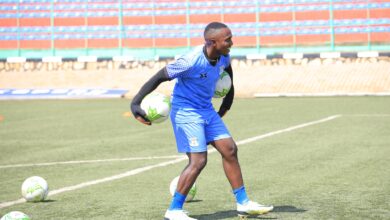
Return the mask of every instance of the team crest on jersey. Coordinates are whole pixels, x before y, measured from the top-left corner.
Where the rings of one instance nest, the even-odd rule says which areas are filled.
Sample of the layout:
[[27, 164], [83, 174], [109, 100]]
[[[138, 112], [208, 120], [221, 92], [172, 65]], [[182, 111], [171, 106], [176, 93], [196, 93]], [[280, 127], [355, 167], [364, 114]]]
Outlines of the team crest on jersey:
[[201, 80], [203, 78], [207, 78], [207, 73], [201, 73], [200, 76]]
[[193, 147], [199, 146], [199, 143], [197, 137], [193, 137], [189, 139], [189, 145]]

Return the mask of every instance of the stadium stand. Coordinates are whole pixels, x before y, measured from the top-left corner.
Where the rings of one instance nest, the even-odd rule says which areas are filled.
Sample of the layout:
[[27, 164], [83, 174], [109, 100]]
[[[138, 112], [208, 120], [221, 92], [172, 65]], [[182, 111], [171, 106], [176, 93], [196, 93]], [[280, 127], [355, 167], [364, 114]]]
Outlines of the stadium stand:
[[[251, 53], [262, 53], [266, 54], [303, 51], [312, 53], [326, 51], [390, 50], [390, 0], [304, 0], [284, 1], [280, 0], [250, 1], [229, 0], [225, 1], [177, 0], [93, 0], [3, 0], [0, 4], [0, 59], [12, 56], [23, 56], [29, 58], [52, 56], [73, 57], [83, 55], [108, 56], [129, 55], [142, 58], [158, 55], [172, 57], [184, 49], [203, 43], [201, 35], [204, 27], [210, 21], [221, 21], [226, 23], [233, 29], [236, 56], [242, 56]], [[164, 52], [164, 48], [179, 49]]]

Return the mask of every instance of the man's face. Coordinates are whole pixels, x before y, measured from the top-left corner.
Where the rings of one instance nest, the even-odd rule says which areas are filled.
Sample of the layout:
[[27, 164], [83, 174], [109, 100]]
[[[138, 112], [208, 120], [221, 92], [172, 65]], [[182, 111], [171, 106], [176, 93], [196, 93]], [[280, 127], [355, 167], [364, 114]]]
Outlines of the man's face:
[[233, 45], [232, 36], [231, 30], [228, 28], [223, 28], [219, 30], [215, 37], [215, 41], [214, 46], [217, 52], [221, 55], [228, 55], [230, 51], [230, 49]]

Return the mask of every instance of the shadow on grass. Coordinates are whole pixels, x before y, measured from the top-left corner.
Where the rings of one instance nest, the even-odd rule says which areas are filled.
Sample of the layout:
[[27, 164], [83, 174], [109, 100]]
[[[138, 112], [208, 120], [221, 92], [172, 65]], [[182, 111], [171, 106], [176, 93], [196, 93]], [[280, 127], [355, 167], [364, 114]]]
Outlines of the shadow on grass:
[[201, 202], [204, 200], [197, 199], [193, 199], [195, 200], [191, 200], [185, 203], [194, 203]]
[[47, 203], [56, 202], [56, 200], [48, 199], [50, 200], [45, 200], [40, 202]]
[[307, 210], [294, 207], [295, 206], [275, 206], [273, 211], [271, 212], [306, 212]]
[[[255, 216], [249, 216], [246, 218], [251, 219], [276, 219], [278, 218], [274, 216], [270, 216], [274, 213], [286, 213], [290, 212], [295, 213], [302, 212], [306, 212], [307, 210], [294, 207], [295, 206], [275, 206], [273, 211], [271, 213], [263, 215]], [[237, 213], [236, 210], [229, 210], [225, 211], [221, 211], [210, 214], [195, 215], [191, 215], [191, 217], [201, 220], [212, 220], [225, 219], [237, 217]]]

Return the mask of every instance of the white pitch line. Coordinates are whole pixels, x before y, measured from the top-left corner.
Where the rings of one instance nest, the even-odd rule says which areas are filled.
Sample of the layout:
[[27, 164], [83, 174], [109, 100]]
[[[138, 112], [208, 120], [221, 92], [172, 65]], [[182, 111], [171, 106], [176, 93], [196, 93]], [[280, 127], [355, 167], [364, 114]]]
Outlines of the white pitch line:
[[292, 131], [298, 129], [317, 124], [323, 123], [328, 121], [333, 120], [339, 117], [341, 117], [341, 115], [334, 115], [318, 120], [309, 122], [294, 126], [284, 129], [276, 131], [261, 135], [250, 138], [240, 141], [237, 142], [237, 145], [242, 145], [262, 139], [275, 135], [283, 133]]
[[[298, 129], [313, 125], [326, 122], [335, 119], [342, 116], [340, 115], [334, 115], [322, 119], [305, 123], [279, 130], [271, 132], [261, 135], [249, 138], [236, 142], [237, 146], [246, 144], [259, 140], [269, 137], [279, 134], [292, 131]], [[208, 152], [215, 152], [216, 150], [217, 149], [212, 149]]]
[[73, 164], [94, 163], [108, 162], [119, 161], [124, 161], [143, 160], [164, 159], [169, 159], [182, 157], [183, 156], [176, 155], [173, 155], [169, 156], [158, 156], [140, 157], [120, 158], [105, 159], [89, 160], [66, 161], [52, 162], [39, 163], [27, 164], [16, 164], [4, 165], [0, 165], [0, 169], [5, 168], [29, 167], [36, 166], [43, 166], [60, 165]]
[[390, 114], [346, 114], [348, 115], [344, 115], [342, 116], [353, 117], [390, 117]]
[[[90, 181], [71, 186], [65, 187], [55, 190], [50, 191], [48, 195], [49, 196], [55, 195], [58, 194], [65, 192], [83, 188], [94, 185], [115, 180], [138, 174], [155, 168], [167, 166], [173, 164], [175, 164], [187, 159], [187, 157], [182, 156], [182, 157], [177, 159], [164, 162], [140, 168], [137, 168], [117, 175], [111, 176], [104, 178]], [[0, 203], [0, 209], [22, 203], [26, 201], [22, 198], [17, 200], [8, 202]]]
[[[120, 179], [138, 174], [155, 168], [164, 167], [170, 165], [175, 164], [187, 159], [187, 157], [182, 156], [182, 157], [172, 160], [140, 168], [138, 168], [116, 175], [111, 176], [104, 178], [90, 181], [71, 186], [65, 187], [55, 190], [49, 192], [48, 196], [56, 195], [61, 193], [75, 190], [98, 184]], [[242, 145], [269, 137], [279, 134], [292, 131], [298, 129], [313, 125], [322, 123], [341, 117], [341, 115], [336, 115], [328, 117], [319, 120], [313, 121], [290, 127], [261, 135], [239, 141], [238, 140], [237, 145]], [[6, 202], [0, 203], [0, 209], [18, 204], [26, 202], [23, 198], [17, 200]], [[208, 152], [212, 153], [217, 150], [213, 149]]]
[[[97, 184], [111, 181], [138, 174], [155, 168], [167, 166], [173, 164], [175, 164], [187, 159], [187, 157], [181, 156], [181, 157], [174, 160], [172, 160], [160, 163], [154, 165], [150, 165], [145, 167], [139, 168], [134, 169], [120, 174], [104, 178], [86, 182], [82, 183], [72, 186], [62, 188], [55, 190], [49, 192], [48, 196], [50, 196], [58, 194], [65, 192], [83, 188], [89, 186], [95, 185]], [[0, 206], [1, 208], [1, 203]]]

